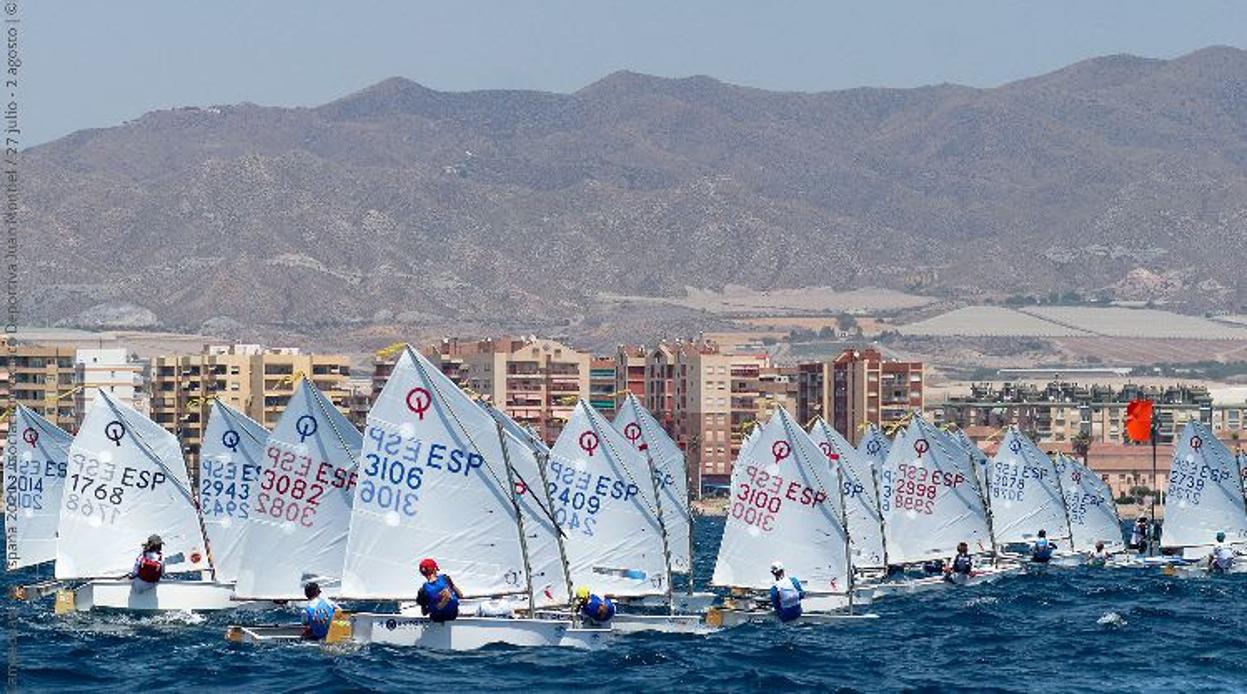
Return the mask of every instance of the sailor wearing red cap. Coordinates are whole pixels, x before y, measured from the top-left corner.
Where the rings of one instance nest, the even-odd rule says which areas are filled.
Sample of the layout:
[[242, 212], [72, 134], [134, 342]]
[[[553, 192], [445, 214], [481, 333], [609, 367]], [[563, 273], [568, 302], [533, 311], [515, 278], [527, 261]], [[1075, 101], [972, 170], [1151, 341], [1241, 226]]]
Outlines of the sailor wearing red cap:
[[433, 559], [427, 558], [420, 562], [419, 570], [425, 581], [417, 596], [417, 604], [421, 606], [422, 613], [430, 617], [431, 621], [440, 623], [456, 619], [458, 615], [459, 602], [463, 595], [448, 575], [439, 574], [439, 567]]

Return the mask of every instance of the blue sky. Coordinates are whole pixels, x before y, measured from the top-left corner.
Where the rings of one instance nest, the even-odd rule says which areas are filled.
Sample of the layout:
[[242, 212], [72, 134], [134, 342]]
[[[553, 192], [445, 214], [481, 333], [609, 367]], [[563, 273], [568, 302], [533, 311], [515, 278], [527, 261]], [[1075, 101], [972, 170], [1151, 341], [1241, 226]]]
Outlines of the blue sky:
[[437, 89], [523, 88], [570, 92], [620, 68], [671, 77], [703, 73], [729, 82], [771, 89], [815, 91], [864, 86], [902, 87], [948, 82], [987, 87], [1045, 72], [1090, 57], [1121, 52], [1168, 59], [1214, 43], [1247, 48], [1247, 2], [1200, 0], [889, 1], [631, 0], [627, 2], [583, 0], [444, 2], [264, 0], [70, 2], [66, 0], [22, 0], [21, 19], [23, 146], [38, 144], [81, 128], [111, 126], [156, 108], [249, 101], [266, 105], [316, 105], [397, 74]]

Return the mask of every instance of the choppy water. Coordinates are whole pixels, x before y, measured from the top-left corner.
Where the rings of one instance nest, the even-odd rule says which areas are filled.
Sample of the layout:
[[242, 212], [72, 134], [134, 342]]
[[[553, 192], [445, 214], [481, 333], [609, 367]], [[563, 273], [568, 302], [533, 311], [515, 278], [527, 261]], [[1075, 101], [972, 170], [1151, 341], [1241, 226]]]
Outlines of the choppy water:
[[[123, 689], [141, 691], [190, 686], [212, 690], [376, 689], [391, 690], [486, 688], [502, 691], [560, 689], [678, 691], [833, 689], [859, 690], [948, 689], [1147, 691], [1160, 689], [1247, 690], [1247, 575], [1199, 579], [1169, 578], [1154, 571], [1051, 568], [977, 587], [886, 599], [871, 608], [882, 617], [875, 622], [815, 627], [745, 627], [705, 637], [670, 635], [624, 635], [606, 652], [496, 647], [463, 655], [376, 647], [324, 648], [310, 644], [261, 647], [226, 643], [223, 627], [231, 621], [272, 622], [285, 616], [278, 612], [224, 615], [103, 616], [96, 614], [54, 617], [49, 600], [38, 604], [5, 603], [3, 630], [11, 685], [23, 690], [97, 691]], [[705, 519], [699, 527], [698, 582], [708, 580], [723, 520]], [[32, 580], [32, 572], [5, 576], [5, 585]]]

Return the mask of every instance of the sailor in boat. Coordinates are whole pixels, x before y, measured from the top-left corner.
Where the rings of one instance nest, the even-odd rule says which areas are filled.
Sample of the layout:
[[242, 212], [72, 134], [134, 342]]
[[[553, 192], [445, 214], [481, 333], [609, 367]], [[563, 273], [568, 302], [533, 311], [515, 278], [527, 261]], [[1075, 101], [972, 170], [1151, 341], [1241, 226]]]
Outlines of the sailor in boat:
[[973, 560], [968, 551], [968, 545], [964, 542], [960, 542], [957, 547], [957, 554], [952, 561], [946, 570], [945, 575], [946, 580], [953, 583], [965, 583], [970, 576], [973, 568]]
[[1129, 548], [1135, 550], [1140, 554], [1147, 553], [1148, 539], [1147, 541], [1148, 531], [1147, 520], [1145, 516], [1139, 516], [1136, 521], [1133, 527], [1129, 544]]
[[434, 559], [426, 558], [419, 563], [419, 570], [425, 581], [417, 596], [417, 603], [421, 608], [423, 614], [428, 616], [434, 622], [440, 623], [457, 619], [462, 594], [449, 575], [439, 573], [439, 568]]
[[592, 594], [587, 586], [579, 586], [576, 591], [577, 608], [580, 616], [593, 626], [608, 626], [616, 611], [615, 605], [607, 598]]
[[1106, 565], [1110, 557], [1103, 541], [1097, 541], [1095, 547], [1093, 554], [1089, 557], [1087, 563], [1093, 566], [1102, 566]]
[[770, 567], [771, 572], [775, 580], [770, 590], [770, 597], [772, 605], [780, 621], [786, 623], [798, 619], [802, 614], [802, 607], [801, 602], [805, 595], [800, 583], [796, 578], [785, 575], [784, 567], [780, 561], [773, 561]]
[[140, 553], [136, 559], [133, 570], [128, 576], [132, 581], [132, 592], [137, 593], [146, 592], [154, 588], [164, 575], [164, 560], [162, 552], [163, 543], [159, 535], [153, 534], [145, 542]]
[[1208, 569], [1210, 573], [1227, 573], [1233, 565], [1235, 558], [1235, 553], [1229, 546], [1225, 544], [1225, 532], [1218, 532], [1216, 535], [1216, 543], [1209, 554], [1207, 562]]
[[329, 600], [321, 596], [320, 586], [315, 582], [311, 582], [305, 585], [304, 590], [307, 601], [302, 614], [303, 638], [310, 640], [324, 640], [328, 634], [337, 606]]
[[1031, 561], [1037, 563], [1048, 563], [1051, 559], [1056, 545], [1048, 540], [1046, 534], [1046, 530], [1041, 529], [1038, 533], [1038, 537], [1031, 550]]

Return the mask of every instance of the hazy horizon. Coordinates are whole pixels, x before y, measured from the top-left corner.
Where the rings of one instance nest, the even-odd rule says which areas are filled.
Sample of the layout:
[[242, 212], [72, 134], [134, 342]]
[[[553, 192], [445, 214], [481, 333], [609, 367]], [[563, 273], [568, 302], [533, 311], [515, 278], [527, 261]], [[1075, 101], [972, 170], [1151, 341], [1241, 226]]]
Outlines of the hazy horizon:
[[119, 5], [26, 4], [22, 8], [24, 147], [37, 145], [85, 128], [110, 127], [160, 108], [251, 102], [268, 106], [316, 106], [397, 75], [437, 90], [524, 89], [570, 93], [618, 70], [675, 78], [701, 74], [733, 84], [779, 91], [828, 91], [858, 87], [909, 87], [945, 83], [987, 88], [1052, 71], [1089, 58], [1123, 53], [1167, 60], [1212, 45], [1247, 47], [1247, 5], [1221, 0], [1180, 5], [1120, 0], [1101, 3], [966, 2], [951, 6], [902, 1], [867, 6], [796, 2], [777, 6], [698, 0], [673, 5], [654, 2], [548, 2], [537, 7], [496, 1], [450, 6], [383, 1], [369, 6], [369, 12], [343, 13], [339, 4], [287, 0], [258, 4], [230, 0], [199, 7], [140, 0]]

